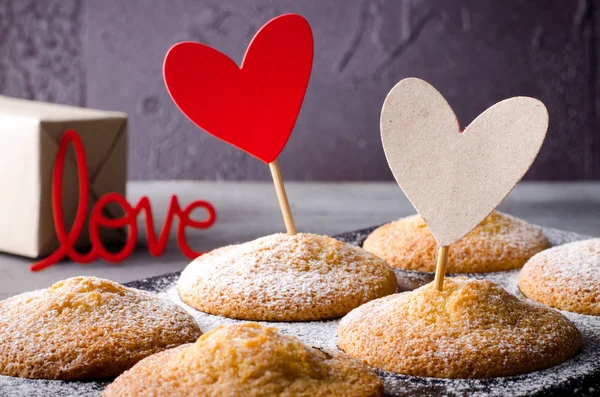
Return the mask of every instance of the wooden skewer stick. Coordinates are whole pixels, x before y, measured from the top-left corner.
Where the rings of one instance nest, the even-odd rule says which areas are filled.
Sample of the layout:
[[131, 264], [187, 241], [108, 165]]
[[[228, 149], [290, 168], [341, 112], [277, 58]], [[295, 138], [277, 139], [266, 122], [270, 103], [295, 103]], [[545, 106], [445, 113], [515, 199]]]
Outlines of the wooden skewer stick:
[[440, 246], [438, 253], [437, 264], [435, 276], [435, 286], [438, 291], [442, 291], [443, 287], [444, 279], [446, 271], [446, 266], [448, 258], [448, 252], [449, 246]]
[[277, 195], [279, 203], [282, 213], [286, 229], [289, 235], [296, 235], [296, 229], [294, 221], [290, 207], [277, 159], [272, 162], [269, 165], [276, 190]]

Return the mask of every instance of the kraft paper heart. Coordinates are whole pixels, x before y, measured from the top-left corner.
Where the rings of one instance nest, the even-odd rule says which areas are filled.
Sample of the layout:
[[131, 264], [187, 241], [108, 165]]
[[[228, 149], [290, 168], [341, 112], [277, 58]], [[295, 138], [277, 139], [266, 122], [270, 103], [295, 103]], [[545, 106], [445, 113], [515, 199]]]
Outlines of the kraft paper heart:
[[471, 231], [495, 209], [524, 175], [536, 157], [544, 140], [548, 125], [548, 113], [543, 103], [536, 99], [527, 97], [514, 97], [495, 104], [480, 115], [462, 132], [455, 114], [447, 102], [437, 90], [425, 81], [413, 77], [401, 81], [390, 91], [384, 103], [381, 116], [381, 136], [386, 157], [396, 180], [410, 201], [425, 221], [440, 246], [446, 246], [458, 240]]
[[189, 119], [207, 132], [251, 154], [267, 163], [274, 161], [286, 144], [294, 126], [301, 107], [310, 76], [313, 57], [313, 39], [309, 23], [300, 15], [286, 14], [273, 19], [260, 29], [249, 45], [241, 67], [224, 54], [203, 44], [191, 42], [178, 43], [168, 51], [164, 65], [164, 77], [167, 88], [175, 103]]

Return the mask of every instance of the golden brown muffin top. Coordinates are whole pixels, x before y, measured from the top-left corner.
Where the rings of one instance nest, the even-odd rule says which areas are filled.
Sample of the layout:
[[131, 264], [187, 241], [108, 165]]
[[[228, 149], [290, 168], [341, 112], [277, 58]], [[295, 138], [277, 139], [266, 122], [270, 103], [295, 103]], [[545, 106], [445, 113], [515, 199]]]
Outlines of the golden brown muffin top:
[[177, 286], [178, 292], [183, 301], [199, 310], [214, 314], [250, 320], [289, 321], [319, 320], [339, 317], [367, 301], [396, 292], [397, 282], [394, 272], [385, 261], [361, 249], [326, 236], [303, 233], [294, 235], [274, 234], [246, 243], [219, 248], [196, 259], [183, 272]]
[[[520, 219], [498, 212], [494, 212], [471, 232], [460, 240], [450, 245], [447, 269], [447, 273], [479, 273], [509, 270], [520, 268], [533, 255], [549, 247], [549, 242], [539, 229]], [[363, 248], [386, 260], [391, 266], [407, 270], [426, 272], [434, 272], [436, 266], [437, 244], [423, 219], [418, 214], [389, 223], [378, 228], [369, 235], [363, 244]]]
[[251, 397], [260, 396], [356, 396], [382, 396], [382, 384], [378, 377], [364, 366], [341, 353], [329, 354], [305, 345], [296, 337], [280, 334], [276, 328], [264, 327], [254, 323], [245, 323], [218, 327], [201, 337], [196, 343], [183, 346], [147, 358], [122, 375], [105, 389], [104, 396], [142, 396], [149, 395], [172, 396], [241, 396]]
[[581, 336], [575, 325], [557, 311], [532, 303], [522, 301], [491, 281], [460, 278], [446, 278], [443, 291], [437, 291], [432, 283], [413, 291], [389, 296], [370, 302], [354, 310], [343, 318], [338, 329], [338, 346], [350, 355], [374, 367], [408, 375], [448, 378], [482, 378], [517, 375], [549, 367], [567, 360], [577, 352], [581, 344]]
[[537, 254], [526, 263], [519, 276], [519, 288], [527, 297], [552, 307], [564, 310], [590, 315], [600, 315], [600, 239], [590, 239], [592, 240], [579, 241], [555, 247]]
[[75, 277], [56, 283], [46, 290], [39, 290], [15, 296], [0, 302], [0, 374], [30, 378], [62, 379], [66, 380], [103, 378], [116, 376], [150, 354], [196, 340], [202, 334], [191, 316], [173, 303], [150, 293], [122, 286], [112, 281], [91, 277]]

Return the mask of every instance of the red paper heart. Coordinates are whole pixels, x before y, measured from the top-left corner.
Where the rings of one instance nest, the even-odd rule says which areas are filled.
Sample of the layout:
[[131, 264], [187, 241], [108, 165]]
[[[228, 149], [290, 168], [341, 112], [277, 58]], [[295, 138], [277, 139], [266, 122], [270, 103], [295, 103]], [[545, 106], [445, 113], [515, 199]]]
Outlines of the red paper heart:
[[168, 91], [176, 104], [184, 114], [203, 130], [253, 155], [266, 163], [274, 161], [287, 143], [299, 113], [308, 83], [313, 59], [313, 39], [309, 24], [301, 15], [287, 14], [273, 19], [261, 28], [251, 42], [240, 68], [228, 57], [215, 49], [199, 43], [189, 42], [178, 43], [168, 51], [164, 65], [164, 77]]

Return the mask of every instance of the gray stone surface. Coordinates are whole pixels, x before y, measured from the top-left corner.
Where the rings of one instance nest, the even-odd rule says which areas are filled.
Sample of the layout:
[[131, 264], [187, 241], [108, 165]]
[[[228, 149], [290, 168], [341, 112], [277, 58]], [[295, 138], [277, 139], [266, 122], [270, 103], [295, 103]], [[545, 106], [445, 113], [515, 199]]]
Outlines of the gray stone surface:
[[431, 0], [353, 0], [323, 2], [318, 0], [127, 0], [1, 0], [0, 5], [0, 93], [127, 112], [131, 118], [129, 177], [138, 179], [269, 179], [268, 170], [262, 163], [197, 130], [172, 104], [162, 82], [161, 66], [166, 50], [178, 40], [198, 40], [220, 49], [239, 63], [254, 32], [271, 17], [287, 12], [299, 12], [312, 23], [315, 39], [315, 58], [313, 74], [297, 127], [280, 159], [285, 178], [301, 180], [391, 180], [381, 148], [378, 130], [379, 111], [386, 93], [401, 77], [414, 76], [424, 78], [440, 89], [454, 107], [463, 126], [491, 104], [512, 95], [537, 96], [549, 106], [551, 122], [548, 138], [540, 155], [527, 177], [533, 179], [600, 179], [600, 164], [598, 42], [600, 9], [598, 0], [559, 1]]
[[[213, 228], [202, 230], [187, 230], [190, 247], [205, 251], [224, 245], [246, 241], [285, 230], [272, 183], [254, 182], [212, 182], [166, 181], [162, 182], [130, 182], [128, 196], [130, 202], [134, 203], [143, 195], [148, 195], [152, 203], [156, 228], [162, 227], [170, 196], [176, 193], [182, 206], [196, 199], [208, 200], [216, 207], [217, 220]], [[395, 183], [318, 183], [294, 182], [286, 184], [293, 213], [299, 231], [332, 235], [377, 225], [415, 212]], [[118, 266], [99, 261], [84, 265], [65, 261], [39, 273], [31, 273], [28, 269], [31, 260], [0, 254], [0, 299], [29, 290], [46, 287], [59, 280], [76, 275], [93, 275], [124, 282], [181, 270], [189, 261], [179, 253], [174, 240], [174, 232], [164, 255], [156, 258], [151, 256], [143, 246], [145, 239], [145, 228], [139, 218], [140, 246], [135, 254]], [[535, 224], [600, 237], [600, 183], [539, 183], [529, 182], [518, 185], [502, 204], [500, 209]], [[196, 219], [201, 219], [203, 214], [195, 214]]]
[[53, 0], [47, 1], [25, 0], [0, 0], [0, 90], [2, 94], [30, 99], [76, 105], [84, 105], [86, 101], [86, 86], [82, 41], [82, 0]]

